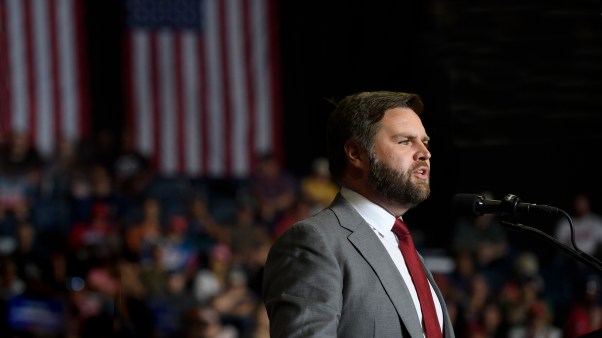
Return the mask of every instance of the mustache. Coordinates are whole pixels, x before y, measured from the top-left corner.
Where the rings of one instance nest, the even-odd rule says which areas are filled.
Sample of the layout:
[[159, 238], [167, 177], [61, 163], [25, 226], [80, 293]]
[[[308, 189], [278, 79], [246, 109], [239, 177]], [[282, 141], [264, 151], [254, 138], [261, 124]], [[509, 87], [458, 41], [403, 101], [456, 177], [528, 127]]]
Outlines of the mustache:
[[428, 168], [428, 173], [429, 177], [430, 175], [431, 170], [429, 165], [425, 162], [417, 162], [410, 166], [410, 167], [408, 170], [409, 174], [410, 173], [420, 168], [424, 167]]

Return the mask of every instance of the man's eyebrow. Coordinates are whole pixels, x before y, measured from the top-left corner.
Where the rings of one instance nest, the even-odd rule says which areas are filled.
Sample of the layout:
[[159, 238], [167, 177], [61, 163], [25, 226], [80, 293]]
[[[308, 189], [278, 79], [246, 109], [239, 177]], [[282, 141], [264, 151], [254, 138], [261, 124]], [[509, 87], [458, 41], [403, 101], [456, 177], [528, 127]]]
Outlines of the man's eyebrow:
[[405, 135], [407, 136], [403, 136], [409, 139], [419, 139], [423, 142], [427, 142], [431, 140], [430, 136], [428, 136], [428, 135], [421, 138], [417, 136], [413, 136]]

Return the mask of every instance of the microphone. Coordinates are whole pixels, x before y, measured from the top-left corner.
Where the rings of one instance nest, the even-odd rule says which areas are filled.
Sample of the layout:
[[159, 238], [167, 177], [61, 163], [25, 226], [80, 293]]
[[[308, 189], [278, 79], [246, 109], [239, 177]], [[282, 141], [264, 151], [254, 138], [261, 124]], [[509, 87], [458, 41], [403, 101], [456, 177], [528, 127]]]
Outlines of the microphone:
[[480, 195], [474, 194], [459, 193], [455, 195], [452, 200], [453, 209], [459, 214], [467, 215], [480, 216], [486, 214], [498, 214], [504, 216], [515, 216], [522, 213], [532, 213], [555, 214], [560, 212], [558, 208], [545, 205], [532, 204], [528, 203], [522, 203], [517, 196], [510, 194], [506, 195], [503, 200], [489, 200]]

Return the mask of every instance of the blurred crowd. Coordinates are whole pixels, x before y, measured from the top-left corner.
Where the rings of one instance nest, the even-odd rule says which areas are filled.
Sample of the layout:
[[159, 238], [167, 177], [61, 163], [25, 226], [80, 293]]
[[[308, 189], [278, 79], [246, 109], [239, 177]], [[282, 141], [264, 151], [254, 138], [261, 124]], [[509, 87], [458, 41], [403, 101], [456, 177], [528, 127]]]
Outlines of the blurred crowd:
[[[579, 262], [559, 246], [583, 256], [588, 255], [599, 267], [602, 246], [602, 218], [590, 208], [590, 198], [586, 193], [578, 192], [572, 198], [573, 204], [567, 207], [571, 225], [566, 217], [557, 217], [550, 227], [520, 223], [512, 217], [507, 217], [504, 221], [536, 229], [525, 232], [508, 230], [513, 228], [501, 224], [502, 217], [491, 214], [473, 217], [460, 217], [456, 219], [453, 235], [448, 252], [454, 263], [451, 272], [437, 275], [444, 288], [447, 304], [455, 318], [456, 334], [460, 337], [498, 337], [519, 338], [523, 337], [574, 338], [597, 331], [598, 336], [602, 335], [602, 304], [600, 296], [600, 272], [595, 267]], [[481, 194], [487, 199], [497, 199], [489, 190]]]
[[[273, 154], [257, 154], [255, 172], [242, 179], [212, 179], [162, 175], [154, 171], [152, 160], [135, 149], [130, 134], [115, 135], [102, 131], [92, 140], [62, 141], [53, 156], [45, 158], [32, 147], [27, 135], [15, 132], [3, 139], [0, 148], [0, 330], [7, 337], [48, 337], [253, 338], [269, 337], [267, 315], [260, 297], [263, 266], [272, 241], [296, 221], [311, 215], [329, 204], [339, 190], [330, 178], [327, 160], [317, 157], [305, 176], [296, 177], [285, 170]], [[600, 279], [596, 272], [560, 254], [549, 255], [538, 250], [538, 245], [516, 247], [493, 216], [452, 220], [454, 235], [444, 253], [453, 263], [449, 269], [433, 270], [448, 303], [458, 337], [575, 337], [602, 328], [602, 306], [600, 300]], [[580, 204], [573, 209], [575, 231], [582, 248], [598, 258], [602, 238], [602, 219], [589, 209], [587, 196], [579, 196]], [[566, 224], [559, 222], [557, 237], [567, 243]]]
[[0, 148], [0, 332], [9, 333], [6, 337], [241, 337], [268, 337], [267, 316], [261, 299], [261, 276], [264, 262], [273, 239], [294, 222], [326, 206], [338, 191], [338, 187], [330, 180], [327, 161], [317, 158], [308, 177], [297, 178], [282, 170], [278, 159], [271, 154], [257, 154], [255, 172], [243, 179], [210, 179], [163, 175], [154, 171], [152, 160], [134, 148], [131, 135], [125, 132], [117, 137], [109, 131], [102, 131], [92, 140], [62, 141], [53, 156], [45, 159], [31, 144], [28, 135], [15, 132], [3, 139]]

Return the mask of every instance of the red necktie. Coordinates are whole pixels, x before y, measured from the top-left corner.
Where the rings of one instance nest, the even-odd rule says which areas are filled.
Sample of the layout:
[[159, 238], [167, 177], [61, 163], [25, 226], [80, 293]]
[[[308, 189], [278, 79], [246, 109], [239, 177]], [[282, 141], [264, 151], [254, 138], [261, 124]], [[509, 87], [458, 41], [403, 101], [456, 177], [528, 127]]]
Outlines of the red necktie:
[[425, 271], [417, 254], [413, 241], [406, 225], [403, 221], [396, 219], [392, 231], [397, 235], [399, 242], [398, 244], [403, 256], [418, 295], [420, 303], [425, 331], [427, 338], [442, 337], [442, 333], [439, 325], [436, 311], [432, 295]]

